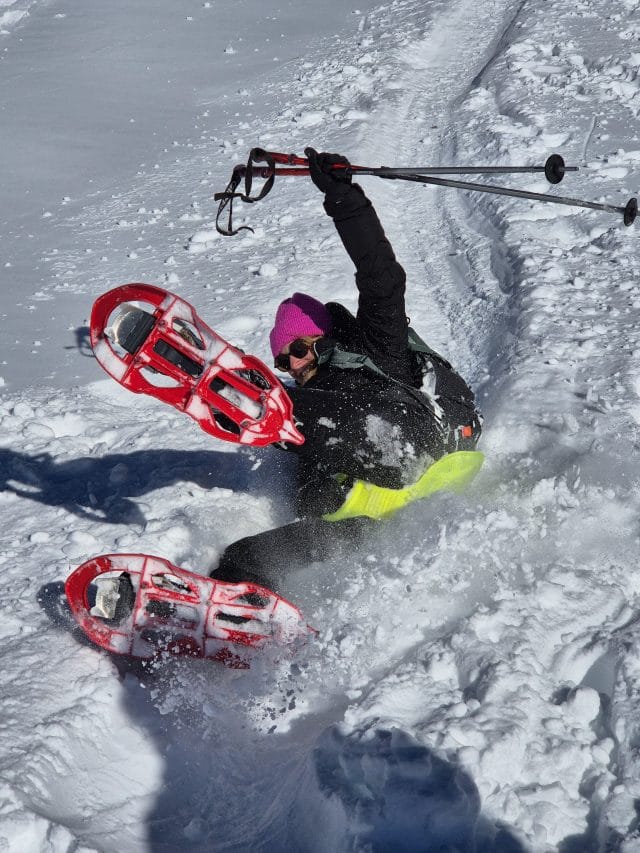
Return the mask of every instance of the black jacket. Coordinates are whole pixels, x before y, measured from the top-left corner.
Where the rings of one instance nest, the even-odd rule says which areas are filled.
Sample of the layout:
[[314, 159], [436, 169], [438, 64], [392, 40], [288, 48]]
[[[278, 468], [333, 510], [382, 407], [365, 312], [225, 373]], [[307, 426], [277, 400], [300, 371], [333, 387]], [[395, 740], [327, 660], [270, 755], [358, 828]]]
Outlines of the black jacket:
[[315, 515], [335, 510], [342, 502], [353, 478], [357, 478], [382, 486], [398, 488], [415, 481], [431, 462], [453, 448], [452, 433], [455, 427], [474, 423], [476, 441], [480, 429], [471, 391], [444, 360], [434, 364], [437, 395], [450, 392], [451, 406], [441, 405], [445, 397], [432, 398], [416, 390], [420, 385], [415, 356], [408, 348], [408, 322], [405, 310], [405, 273], [395, 257], [375, 211], [359, 186], [339, 182], [326, 193], [324, 208], [333, 219], [343, 243], [356, 268], [355, 280], [359, 293], [357, 317], [337, 303], [327, 303], [333, 319], [332, 337], [343, 350], [365, 354], [387, 375], [383, 377], [368, 369], [343, 369], [324, 363], [305, 385], [288, 388], [298, 425], [305, 438], [304, 445], [286, 447], [299, 456], [299, 508], [302, 515]]

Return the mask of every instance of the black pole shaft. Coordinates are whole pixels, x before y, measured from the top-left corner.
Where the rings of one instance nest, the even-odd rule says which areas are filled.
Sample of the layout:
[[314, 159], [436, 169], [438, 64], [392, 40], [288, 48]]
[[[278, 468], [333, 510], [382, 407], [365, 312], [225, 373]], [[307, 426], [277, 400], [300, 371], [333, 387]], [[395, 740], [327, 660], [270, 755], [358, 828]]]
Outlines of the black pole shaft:
[[543, 194], [489, 185], [424, 176], [412, 175], [389, 175], [382, 172], [377, 176], [385, 178], [405, 180], [440, 186], [456, 188], [492, 194], [508, 196], [538, 201], [605, 211], [624, 214], [627, 208], [603, 203], [591, 202], [573, 198]]
[[[500, 174], [523, 173], [545, 173], [545, 166], [500, 167], [492, 166], [480, 166], [478, 167], [391, 167], [369, 168], [355, 168], [350, 170], [352, 175], [367, 175], [383, 177], [402, 177], [406, 175], [471, 174]], [[562, 169], [566, 172], [578, 172], [578, 167], [565, 165]]]

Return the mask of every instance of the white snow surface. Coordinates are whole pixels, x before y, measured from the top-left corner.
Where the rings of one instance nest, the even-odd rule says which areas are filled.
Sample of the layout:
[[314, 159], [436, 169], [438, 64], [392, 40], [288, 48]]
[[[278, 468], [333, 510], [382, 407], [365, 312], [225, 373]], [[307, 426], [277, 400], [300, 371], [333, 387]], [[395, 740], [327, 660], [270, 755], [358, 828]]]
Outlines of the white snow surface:
[[278, 302], [296, 289], [355, 306], [351, 265], [321, 207], [321, 197], [307, 179], [281, 179], [265, 202], [237, 209], [237, 220], [254, 226], [231, 240], [215, 233], [213, 194], [253, 146], [301, 153], [306, 144], [343, 153], [363, 165], [540, 164], [555, 150], [581, 170], [553, 189], [538, 175], [492, 179], [496, 183], [622, 205], [637, 192], [640, 155], [640, 0], [393, 0], [387, 3], [231, 0], [107, 4], [0, 0], [0, 134], [8, 177], [3, 191], [0, 446], [1, 590], [0, 849], [20, 853], [137, 853], [141, 851], [561, 851], [640, 851], [640, 575], [638, 568], [640, 493], [640, 293], [636, 230], [609, 213], [362, 178], [408, 276], [408, 309], [414, 327], [472, 381], [485, 416], [485, 467], [464, 496], [437, 496], [407, 509], [349, 558], [293, 571], [287, 592], [320, 634], [294, 657], [264, 653], [246, 673], [206, 662], [170, 661], [148, 673], [85, 644], [69, 622], [60, 587], [72, 568], [99, 553], [141, 551], [205, 574], [229, 541], [292, 520], [292, 470], [284, 454], [216, 443], [186, 417], [150, 398], [133, 396], [103, 374], [86, 345], [90, 304], [102, 291], [128, 281], [149, 281], [176, 291], [231, 343], [268, 360], [268, 331]]

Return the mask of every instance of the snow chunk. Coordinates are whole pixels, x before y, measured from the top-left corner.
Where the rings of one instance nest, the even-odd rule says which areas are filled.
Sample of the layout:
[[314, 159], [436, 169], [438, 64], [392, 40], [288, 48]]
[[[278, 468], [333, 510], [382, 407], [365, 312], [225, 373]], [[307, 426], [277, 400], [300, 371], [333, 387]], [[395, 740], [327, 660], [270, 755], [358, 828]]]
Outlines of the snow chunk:
[[189, 239], [187, 249], [190, 254], [200, 254], [208, 250], [214, 243], [218, 239], [218, 235], [215, 229], [204, 229], [197, 232]]
[[26, 425], [22, 431], [23, 436], [28, 439], [43, 439], [48, 440], [54, 438], [54, 432], [50, 427], [45, 424], [37, 422], [31, 422]]
[[266, 278], [275, 278], [278, 274], [279, 271], [277, 265], [270, 263], [264, 263], [259, 267], [258, 272], [258, 276]]
[[326, 115], [324, 111], [309, 111], [307, 112], [298, 114], [294, 119], [294, 122], [301, 127], [308, 128], [315, 127], [323, 123], [326, 119]]

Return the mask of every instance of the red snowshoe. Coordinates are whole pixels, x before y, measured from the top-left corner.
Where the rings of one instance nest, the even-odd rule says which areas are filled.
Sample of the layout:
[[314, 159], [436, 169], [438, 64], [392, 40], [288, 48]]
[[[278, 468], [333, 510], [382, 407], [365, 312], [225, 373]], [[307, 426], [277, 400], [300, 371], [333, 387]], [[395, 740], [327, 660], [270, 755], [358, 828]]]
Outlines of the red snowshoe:
[[146, 393], [172, 405], [195, 419], [203, 430], [226, 441], [261, 446], [280, 441], [302, 445], [304, 438], [294, 425], [292, 403], [279, 380], [260, 360], [231, 346], [200, 319], [192, 306], [181, 298], [153, 285], [139, 283], [120, 286], [100, 296], [93, 305], [90, 330], [92, 347], [98, 361], [108, 374], [125, 387], [137, 393]]
[[215, 660], [235, 668], [248, 668], [251, 649], [258, 649], [270, 643], [289, 644], [315, 633], [305, 622], [299, 610], [292, 604], [266, 588], [250, 583], [225, 583], [181, 569], [162, 558], [140, 554], [110, 554], [96, 557], [82, 564], [66, 579], [65, 590], [73, 616], [89, 639], [111, 652], [149, 660], [163, 653]]

